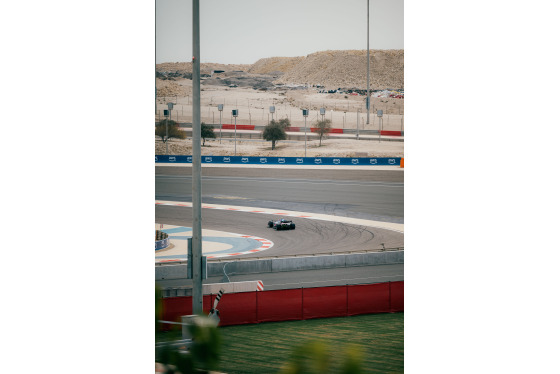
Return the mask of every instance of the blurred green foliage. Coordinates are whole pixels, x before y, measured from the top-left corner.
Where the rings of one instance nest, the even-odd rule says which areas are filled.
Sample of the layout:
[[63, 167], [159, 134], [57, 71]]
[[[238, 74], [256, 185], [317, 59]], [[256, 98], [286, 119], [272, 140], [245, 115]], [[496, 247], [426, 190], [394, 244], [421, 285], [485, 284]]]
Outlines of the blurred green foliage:
[[326, 374], [330, 373], [337, 374], [358, 374], [363, 372], [362, 368], [363, 354], [359, 347], [350, 345], [345, 347], [342, 353], [342, 363], [337, 366], [335, 363], [334, 356], [326, 343], [319, 341], [312, 340], [295, 347], [291, 357], [287, 364], [280, 370], [280, 374]]
[[198, 373], [203, 373], [217, 369], [219, 365], [221, 344], [221, 337], [215, 322], [206, 316], [202, 315], [197, 319], [197, 323], [188, 326], [188, 330], [192, 338], [192, 342], [187, 351], [187, 347], [182, 347], [170, 346], [173, 342], [182, 339], [181, 325], [172, 325], [171, 331], [164, 331], [160, 322], [162, 313], [161, 291], [156, 285], [155, 300], [156, 330], [156, 343], [164, 343], [156, 349], [156, 361], [164, 365], [166, 374], [172, 374], [179, 373], [183, 374]]

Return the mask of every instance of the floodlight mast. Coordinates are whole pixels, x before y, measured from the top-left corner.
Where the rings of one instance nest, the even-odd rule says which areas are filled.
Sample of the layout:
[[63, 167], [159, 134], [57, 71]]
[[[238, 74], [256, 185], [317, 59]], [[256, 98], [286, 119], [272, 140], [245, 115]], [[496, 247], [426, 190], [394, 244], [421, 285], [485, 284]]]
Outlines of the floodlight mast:
[[232, 115], [235, 119], [234, 130], [234, 156], [236, 156], [236, 123], [236, 119], [238, 115], [238, 110], [236, 109], [237, 110], [232, 110]]
[[218, 104], [218, 109], [220, 113], [220, 143], [221, 145], [222, 135], [222, 118], [223, 104]]
[[303, 113], [304, 119], [305, 125], [304, 123], [305, 129], [305, 141], [304, 145], [305, 149], [305, 156], [303, 157], [306, 157], [306, 150], [307, 136], [307, 132], [306, 119], [308, 115], [308, 111], [307, 109], [303, 109], [302, 111]]
[[202, 228], [201, 217], [201, 146], [200, 142], [201, 134], [200, 84], [200, 36], [199, 13], [199, 0], [193, 0], [193, 10], [192, 14], [193, 20], [192, 32], [193, 38], [193, 64], [192, 68], [193, 90], [193, 108], [192, 141], [193, 154], [192, 165], [192, 208], [193, 220], [192, 243], [192, 272], [193, 276], [192, 311], [193, 314], [201, 314], [203, 310], [202, 279], [202, 239], [201, 232]]

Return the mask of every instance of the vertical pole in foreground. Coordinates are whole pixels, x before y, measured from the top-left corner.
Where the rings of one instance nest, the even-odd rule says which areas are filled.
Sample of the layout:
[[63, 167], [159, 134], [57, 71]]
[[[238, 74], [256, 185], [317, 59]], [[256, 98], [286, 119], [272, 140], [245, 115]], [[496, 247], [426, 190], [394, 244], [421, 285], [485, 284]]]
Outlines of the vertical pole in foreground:
[[366, 98], [367, 120], [367, 124], [371, 123], [370, 122], [370, 104], [371, 106], [370, 99], [370, 60], [369, 39], [369, 0], [365, 0], [367, 1], [367, 94]]
[[305, 134], [305, 156], [303, 157], [308, 157], [306, 156], [306, 152], [307, 134], [307, 130], [306, 119], [308, 115], [308, 110], [306, 109], [304, 109], [302, 110], [304, 118]]
[[201, 134], [200, 82], [200, 38], [199, 15], [199, 0], [193, 0], [193, 72], [192, 76], [193, 82], [193, 118], [192, 147], [193, 151], [192, 170], [192, 202], [193, 220], [192, 243], [193, 294], [192, 301], [192, 310], [193, 314], [201, 314], [203, 305], [202, 284], [202, 256], [201, 217], [201, 146], [200, 142]]

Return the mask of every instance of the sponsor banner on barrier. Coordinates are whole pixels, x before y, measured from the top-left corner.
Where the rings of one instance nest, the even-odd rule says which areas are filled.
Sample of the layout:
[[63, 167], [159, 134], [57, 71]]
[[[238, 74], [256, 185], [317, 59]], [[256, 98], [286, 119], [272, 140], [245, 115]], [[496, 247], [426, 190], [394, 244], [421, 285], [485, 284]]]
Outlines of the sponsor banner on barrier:
[[[336, 157], [269, 157], [247, 156], [201, 156], [201, 164], [241, 164], [294, 165], [375, 165], [383, 166], [392, 165], [400, 165], [401, 157], [389, 158], [380, 157], [374, 158], [354, 157], [356, 158]], [[167, 155], [158, 155], [154, 157], [156, 163], [192, 163], [192, 156], [180, 155], [173, 156]]]

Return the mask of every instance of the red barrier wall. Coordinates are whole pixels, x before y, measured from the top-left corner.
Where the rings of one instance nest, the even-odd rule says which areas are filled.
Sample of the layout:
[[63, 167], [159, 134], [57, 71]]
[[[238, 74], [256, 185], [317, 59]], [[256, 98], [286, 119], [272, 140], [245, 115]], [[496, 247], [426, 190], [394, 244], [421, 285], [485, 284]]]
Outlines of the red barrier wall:
[[347, 307], [347, 286], [339, 286], [337, 287], [307, 288], [303, 290], [303, 319], [344, 316], [346, 315]]
[[395, 131], [381, 130], [380, 133], [380, 135], [393, 136], [402, 136], [401, 131]]
[[257, 297], [257, 313], [259, 322], [283, 321], [292, 320], [299, 320], [303, 319], [303, 311], [302, 307], [303, 299], [303, 289], [291, 289], [287, 290], [279, 290], [258, 292]]
[[390, 303], [390, 283], [378, 283], [380, 284], [362, 285], [358, 285], [348, 286], [348, 315], [353, 315], [388, 312], [391, 310]]
[[[343, 133], [343, 129], [333, 128], [331, 128], [328, 133], [338, 133], [342, 134]], [[318, 132], [319, 128], [310, 128], [311, 132]], [[399, 133], [400, 135], [400, 132]]]
[[[161, 320], [173, 322], [181, 322], [181, 316], [192, 314], [192, 296], [186, 297], [174, 297], [162, 299], [162, 313]], [[206, 314], [209, 312], [216, 296], [214, 295], [203, 295], [203, 310]], [[161, 327], [168, 330], [171, 325], [165, 325]]]
[[[300, 127], [288, 127], [287, 126], [286, 131], [291, 132], [304, 132], [305, 130]], [[341, 134], [343, 133], [343, 129], [335, 128], [331, 128], [328, 133], [337, 133]], [[318, 128], [310, 128], [310, 132], [317, 132], [318, 130]], [[400, 131], [399, 134], [400, 136]]]
[[[404, 311], [404, 281], [362, 285], [353, 285], [343, 286], [248, 292], [224, 294], [219, 303], [218, 307], [220, 311], [220, 326], [258, 323], [263, 322], [296, 320], [365, 314]], [[192, 314], [192, 297], [171, 297], [163, 299], [163, 320], [179, 322], [180, 316]], [[216, 295], [205, 295], [203, 301], [203, 310], [207, 313], [212, 308]]]
[[249, 292], [230, 294], [224, 294], [218, 305], [218, 309], [220, 312], [220, 326], [257, 323], [257, 304], [256, 299], [259, 292], [255, 291], [256, 292]]
[[238, 130], [253, 130], [255, 129], [255, 125], [243, 125], [227, 124], [223, 124], [222, 127], [222, 129], [230, 129], [234, 130], [237, 127]]
[[391, 312], [397, 312], [404, 311], [404, 282], [389, 282], [390, 288], [391, 310]]

